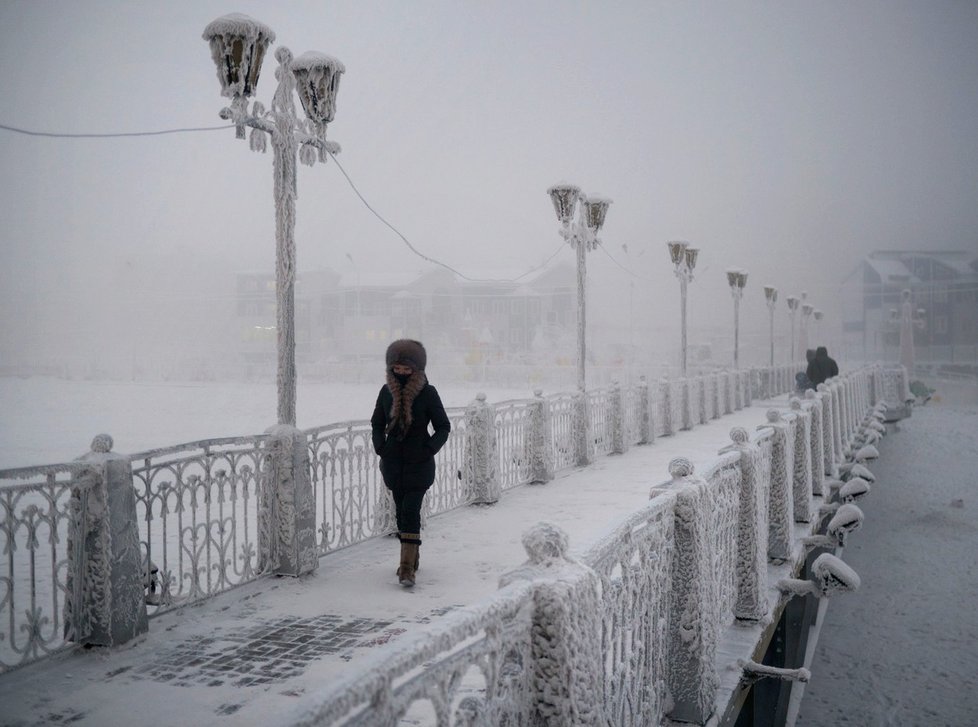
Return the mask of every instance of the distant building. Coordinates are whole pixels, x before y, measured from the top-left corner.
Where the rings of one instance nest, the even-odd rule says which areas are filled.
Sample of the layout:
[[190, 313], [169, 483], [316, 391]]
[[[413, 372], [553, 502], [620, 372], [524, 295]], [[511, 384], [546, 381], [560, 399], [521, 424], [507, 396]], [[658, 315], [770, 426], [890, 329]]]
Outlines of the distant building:
[[899, 343], [898, 314], [902, 290], [909, 289], [919, 322], [914, 337], [918, 352], [925, 358], [951, 361], [957, 358], [974, 360], [978, 337], [978, 253], [965, 251], [903, 251], [872, 251], [842, 282], [843, 334], [847, 355], [868, 358], [877, 357], [893, 350]]
[[[457, 353], [460, 361], [472, 356], [515, 357], [553, 347], [555, 343], [573, 335], [576, 318], [576, 280], [573, 266], [557, 265], [510, 282], [471, 282], [439, 268], [422, 272], [364, 273], [338, 274], [330, 270], [299, 274], [296, 285], [296, 361], [324, 363], [377, 359], [394, 338], [411, 337], [423, 340], [427, 346]], [[238, 331], [238, 353], [243, 364], [268, 366], [276, 359], [276, 302], [274, 273], [238, 273], [235, 324]]]

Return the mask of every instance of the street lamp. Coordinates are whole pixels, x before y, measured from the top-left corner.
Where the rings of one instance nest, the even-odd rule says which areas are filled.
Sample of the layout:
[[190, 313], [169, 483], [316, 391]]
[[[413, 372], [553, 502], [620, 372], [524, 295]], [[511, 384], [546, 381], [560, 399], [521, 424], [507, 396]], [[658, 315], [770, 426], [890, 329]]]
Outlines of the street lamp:
[[672, 241], [667, 243], [671, 261], [675, 268], [674, 273], [680, 282], [681, 302], [681, 376], [686, 378], [687, 372], [687, 286], [693, 279], [693, 272], [700, 249], [691, 247], [687, 241]]
[[775, 307], [778, 296], [778, 289], [772, 286], [765, 286], [764, 290], [766, 302], [769, 312], [770, 342], [770, 366], [774, 368], [774, 315]]
[[799, 306], [800, 301], [798, 297], [794, 296], [787, 296], [786, 300], [790, 313], [790, 333], [791, 337], [790, 350], [790, 363], [794, 365], [796, 352], [795, 349], [795, 316]]
[[902, 300], [900, 314], [900, 327], [899, 332], [900, 354], [899, 358], [900, 362], [906, 369], [909, 375], [913, 375], [915, 359], [914, 340], [914, 328], [924, 329], [926, 322], [926, 311], [922, 308], [918, 308], [915, 315], [911, 298], [912, 294], [910, 289], [903, 289], [902, 294]]
[[577, 260], [577, 300], [578, 304], [577, 329], [578, 390], [585, 391], [586, 327], [586, 309], [585, 292], [586, 270], [586, 252], [592, 250], [601, 242], [596, 235], [602, 227], [611, 201], [600, 197], [586, 197], [577, 186], [566, 184], [558, 184], [547, 189], [560, 224], [560, 234], [569, 245], [575, 249]]
[[[234, 13], [217, 18], [204, 29], [203, 38], [209, 42], [224, 97], [232, 98], [230, 107], [222, 109], [219, 116], [235, 123], [237, 138], [245, 139], [245, 126], [251, 127], [250, 146], [253, 151], [266, 151], [266, 133], [270, 136], [273, 149], [273, 167], [276, 231], [277, 351], [278, 423], [294, 426], [296, 421], [294, 288], [296, 268], [294, 230], [297, 189], [296, 159], [307, 165], [326, 161], [326, 154], [339, 154], [339, 145], [325, 138], [327, 124], [333, 120], [339, 80], [345, 68], [337, 59], [320, 53], [308, 52], [294, 59], [288, 47], [280, 46], [274, 55], [279, 64], [275, 73], [278, 85], [273, 96], [270, 112], [257, 100], [249, 114], [247, 99], [255, 93], [264, 56], [276, 34], [267, 26], [243, 14]], [[308, 119], [297, 119], [293, 93], [297, 94]]]
[[743, 291], [747, 281], [748, 273], [747, 271], [736, 269], [731, 269], [726, 272], [728, 283], [730, 287], [734, 303], [734, 367], [739, 370], [739, 314], [740, 302], [743, 296]]
[[823, 318], [823, 312], [818, 309], [813, 310], [813, 315], [815, 322], [815, 336], [820, 345], [822, 344], [821, 329], [821, 322]]
[[800, 349], [805, 353], [809, 348], [809, 335], [808, 330], [809, 320], [814, 310], [814, 306], [807, 302], [807, 292], [802, 292], [800, 305], [802, 314], [800, 332]]

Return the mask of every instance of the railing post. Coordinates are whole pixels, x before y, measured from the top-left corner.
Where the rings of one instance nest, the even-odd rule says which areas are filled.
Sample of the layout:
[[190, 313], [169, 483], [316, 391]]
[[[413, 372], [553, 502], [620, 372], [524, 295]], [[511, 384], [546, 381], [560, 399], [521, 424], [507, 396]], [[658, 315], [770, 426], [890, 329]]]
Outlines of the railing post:
[[623, 454], [628, 448], [625, 436], [625, 415], [622, 389], [619, 382], [616, 378], [612, 383], [610, 390], [610, 412], [611, 440], [610, 453], [615, 454]]
[[823, 451], [824, 463], [823, 472], [825, 476], [832, 478], [837, 476], [837, 463], [835, 451], [835, 433], [836, 421], [834, 413], [834, 402], [829, 385], [823, 382], [817, 386], [817, 393], [823, 404]]
[[544, 397], [541, 389], [535, 389], [534, 398], [529, 405], [529, 424], [526, 430], [527, 441], [526, 448], [529, 466], [529, 483], [545, 483], [553, 479], [554, 473], [553, 448], [553, 431], [551, 411], [549, 403]]
[[578, 390], [573, 396], [574, 424], [574, 440], [575, 466], [581, 467], [589, 465], [593, 459], [589, 398], [585, 390]]
[[467, 406], [466, 413], [464, 476], [470, 487], [469, 504], [493, 504], [501, 498], [501, 483], [498, 476], [496, 431], [495, 426], [495, 408], [487, 402], [485, 393], [479, 392], [474, 400]]
[[769, 428], [773, 431], [772, 438], [772, 455], [769, 500], [769, 519], [768, 557], [773, 560], [783, 561], [789, 559], [791, 554], [791, 537], [793, 526], [793, 443], [787, 424], [778, 410], [772, 409], [767, 412], [768, 424], [758, 427], [758, 429]]
[[259, 513], [259, 566], [261, 570], [279, 575], [298, 576], [315, 571], [319, 565], [315, 529], [315, 503], [310, 474], [307, 436], [300, 430], [290, 425], [280, 424], [265, 430], [270, 437], [266, 445], [269, 456], [267, 478], [262, 489]]
[[599, 593], [600, 579], [592, 569], [568, 557], [568, 538], [565, 532], [553, 524], [542, 522], [528, 529], [521, 540], [529, 558], [522, 566], [500, 578], [500, 588], [518, 581], [531, 581], [535, 587], [531, 650], [532, 658], [531, 699], [533, 703], [532, 724], [578, 727], [607, 724], [603, 706], [603, 668], [600, 639]]
[[694, 424], [692, 412], [692, 406], [690, 386], [690, 380], [688, 376], [681, 379], [682, 415], [682, 430], [689, 430], [693, 428]]
[[720, 607], [714, 593], [713, 546], [708, 531], [708, 518], [703, 516], [712, 505], [706, 482], [695, 475], [693, 465], [688, 459], [680, 457], [670, 461], [669, 466], [672, 482], [663, 487], [653, 487], [650, 494], [654, 497], [662, 492], [674, 492], [676, 496], [674, 540], [675, 550], [672, 560], [672, 587], [669, 599], [669, 620], [668, 688], [674, 702], [668, 717], [675, 721], [704, 725], [714, 710], [714, 701], [719, 682], [715, 659], [718, 640], [716, 612]]
[[790, 407], [796, 416], [793, 426], [794, 435], [793, 448], [793, 517], [795, 522], [807, 523], [811, 521], [813, 505], [812, 496], [812, 467], [811, 434], [811, 415], [810, 410], [804, 408], [800, 399], [793, 396], [790, 400]]
[[638, 439], [638, 444], [649, 444], [654, 441], [655, 433], [654, 421], [649, 396], [649, 386], [646, 377], [641, 375], [637, 386], [638, 408], [637, 414], [639, 434]]
[[768, 603], [765, 595], [767, 567], [768, 533], [766, 524], [767, 512], [767, 503], [764, 498], [764, 490], [760, 482], [760, 449], [750, 442], [747, 430], [741, 427], [733, 427], [730, 432], [732, 448], [740, 453], [740, 474], [737, 551], [736, 562], [737, 584], [737, 597], [735, 605], [735, 615], [736, 619], [756, 621], [763, 619], [767, 612]]
[[745, 398], [743, 403], [745, 407], [751, 407], [753, 402], [754, 374], [754, 369], [751, 370], [744, 372], [745, 382], [744, 388], [745, 394]]
[[721, 374], [717, 373], [710, 374], [710, 376], [712, 383], [712, 387], [711, 391], [713, 399], [713, 418], [718, 419], [722, 416], [723, 412], [721, 401], [721, 390], [720, 381]]
[[[79, 643], [114, 647], [148, 631], [148, 622], [143, 581], [144, 569], [140, 546], [131, 464], [127, 456], [111, 452], [114, 440], [107, 434], [99, 434], [93, 439], [90, 452], [77, 459], [103, 469], [101, 481], [85, 492], [79, 490], [74, 493], [72, 506], [84, 518], [84, 522], [73, 520], [68, 535], [69, 562], [81, 567], [69, 569], [66, 586], [73, 597], [65, 601], [65, 634]], [[82, 498], [87, 498], [87, 507], [81, 507]]]
[[708, 375], [702, 374], [696, 378], [698, 389], [699, 424], [707, 424], [709, 420], [707, 405], [707, 383]]
[[663, 424], [663, 435], [668, 436], [675, 433], [675, 423], [673, 420], [671, 398], [672, 398], [671, 385], [668, 379], [662, 378], [659, 382], [660, 399], [662, 402]]
[[825, 456], [824, 451], [824, 438], [823, 429], [824, 425], [823, 402], [822, 397], [813, 390], [809, 388], [805, 393], [806, 400], [811, 409], [810, 445], [811, 457], [812, 491], [813, 495], [823, 495], [823, 489]]

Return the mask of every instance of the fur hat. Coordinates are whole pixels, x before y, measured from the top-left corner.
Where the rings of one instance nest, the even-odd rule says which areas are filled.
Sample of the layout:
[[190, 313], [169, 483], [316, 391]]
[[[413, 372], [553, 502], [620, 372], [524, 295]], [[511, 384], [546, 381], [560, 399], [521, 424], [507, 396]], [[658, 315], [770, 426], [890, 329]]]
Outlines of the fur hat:
[[396, 364], [406, 365], [417, 371], [424, 371], [426, 364], [426, 352], [421, 342], [410, 339], [399, 339], [390, 344], [386, 352], [386, 366], [389, 370]]

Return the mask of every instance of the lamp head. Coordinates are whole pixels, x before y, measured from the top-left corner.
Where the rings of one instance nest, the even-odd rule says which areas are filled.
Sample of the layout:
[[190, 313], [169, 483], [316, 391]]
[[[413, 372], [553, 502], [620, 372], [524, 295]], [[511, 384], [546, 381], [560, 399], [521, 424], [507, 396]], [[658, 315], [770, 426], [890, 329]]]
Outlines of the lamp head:
[[687, 267], [691, 272], [695, 267], [696, 261], [700, 250], [697, 248], [688, 247], [688, 245], [685, 250], [685, 259]]
[[309, 51], [294, 59], [291, 64], [291, 69], [296, 81], [296, 89], [307, 117], [322, 131], [334, 119], [336, 107], [336, 98], [341, 75], [345, 72], [345, 67], [339, 60], [322, 53]]
[[742, 289], [745, 288], [748, 277], [748, 271], [744, 270], [740, 270], [738, 274], [738, 278], [737, 283], [738, 287]]
[[790, 295], [792, 296], [787, 296], [786, 301], [788, 306], [791, 311], [797, 310], [799, 303], [799, 298], [796, 296]]
[[604, 223], [608, 208], [612, 204], [610, 200], [599, 197], [587, 197], [584, 202], [584, 219], [585, 223], [590, 230], [595, 233], [601, 229]]
[[771, 286], [767, 285], [769, 286], [764, 286], [764, 291], [766, 300], [772, 303], [776, 302], [778, 295], [778, 291], [776, 287]]
[[681, 241], [671, 241], [667, 243], [671, 260], [674, 265], [678, 265], [682, 263], [688, 243]]
[[824, 315], [822, 311], [817, 309], [812, 312], [816, 321], [821, 321]]
[[205, 27], [202, 37], [210, 43], [211, 52], [222, 88], [221, 95], [233, 99], [251, 97], [255, 92], [265, 52], [275, 38], [274, 32], [266, 25], [244, 14], [233, 13], [219, 17]]
[[566, 184], [558, 184], [549, 188], [547, 191], [551, 199], [559, 221], [563, 224], [569, 224], [573, 217], [577, 203], [581, 195], [580, 189], [574, 185]]
[[728, 284], [731, 288], [739, 287], [739, 280], [740, 274], [738, 270], [734, 269], [728, 269], [726, 273]]

